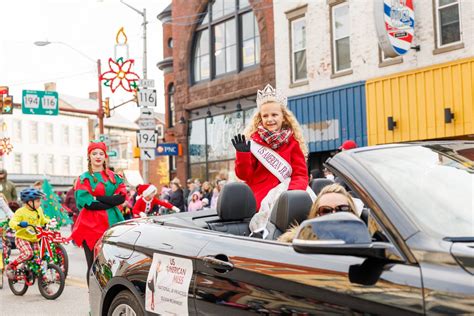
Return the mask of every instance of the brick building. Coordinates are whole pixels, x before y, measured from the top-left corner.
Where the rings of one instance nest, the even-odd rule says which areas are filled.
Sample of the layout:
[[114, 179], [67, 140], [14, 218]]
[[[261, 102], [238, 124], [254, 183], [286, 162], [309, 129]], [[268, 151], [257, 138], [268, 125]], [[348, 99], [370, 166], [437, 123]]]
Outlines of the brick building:
[[163, 23], [163, 35], [164, 59], [156, 65], [164, 71], [166, 124], [165, 141], [179, 144], [182, 148], [182, 155], [170, 158], [170, 177], [177, 176], [183, 183], [186, 178], [198, 178], [202, 180], [214, 180], [218, 173], [224, 170], [229, 172], [229, 177], [233, 178], [235, 152], [230, 142], [231, 136], [243, 131], [244, 126], [255, 110], [256, 90], [262, 88], [268, 83], [275, 85], [274, 36], [273, 5], [272, 0], [219, 0], [211, 1], [203, 0], [197, 1], [173, 0], [170, 6], [156, 17]]
[[[289, 97], [289, 106], [300, 122], [310, 151], [309, 167], [319, 166], [347, 139], [355, 139], [360, 146], [397, 142], [447, 138], [472, 138], [474, 133], [474, 118], [472, 114], [474, 95], [473, 82], [474, 66], [474, 0], [421, 0], [413, 1], [414, 38], [410, 49], [404, 55], [393, 58], [386, 57], [379, 47], [374, 14], [383, 12], [376, 10], [375, 3], [379, 1], [339, 0], [315, 1], [296, 0], [292, 1], [279, 1], [274, 4], [275, 40], [279, 48], [275, 53], [277, 87]], [[390, 1], [392, 7], [407, 1]], [[450, 119], [450, 113], [454, 114], [454, 119]]]

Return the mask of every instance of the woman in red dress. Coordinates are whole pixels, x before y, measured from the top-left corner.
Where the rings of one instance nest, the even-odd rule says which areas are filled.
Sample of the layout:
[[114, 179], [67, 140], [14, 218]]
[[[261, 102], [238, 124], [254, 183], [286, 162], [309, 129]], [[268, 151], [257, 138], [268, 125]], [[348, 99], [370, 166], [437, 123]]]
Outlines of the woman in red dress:
[[88, 147], [88, 170], [77, 178], [74, 188], [77, 207], [80, 212], [72, 233], [71, 238], [78, 246], [83, 246], [88, 267], [87, 272], [87, 282], [89, 282], [88, 275], [93, 262], [93, 250], [96, 243], [110, 226], [116, 223], [124, 220], [120, 210], [117, 206], [121, 205], [125, 201], [126, 193], [126, 188], [121, 177], [117, 174], [107, 168], [106, 161], [107, 157], [107, 146], [102, 142], [91, 141]]

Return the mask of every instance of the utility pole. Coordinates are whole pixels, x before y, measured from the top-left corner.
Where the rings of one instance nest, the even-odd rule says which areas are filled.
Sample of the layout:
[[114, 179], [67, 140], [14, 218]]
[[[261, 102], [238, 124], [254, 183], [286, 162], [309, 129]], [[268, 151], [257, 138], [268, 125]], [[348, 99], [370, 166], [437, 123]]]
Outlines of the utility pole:
[[[141, 11], [126, 3], [122, 0], [119, 1], [143, 17], [143, 72], [143, 79], [146, 80], [147, 78], [147, 23], [148, 23], [146, 19], [146, 10], [145, 8]], [[142, 173], [143, 179], [145, 183], [148, 183], [148, 176], [149, 168], [148, 161], [146, 160], [142, 160]]]

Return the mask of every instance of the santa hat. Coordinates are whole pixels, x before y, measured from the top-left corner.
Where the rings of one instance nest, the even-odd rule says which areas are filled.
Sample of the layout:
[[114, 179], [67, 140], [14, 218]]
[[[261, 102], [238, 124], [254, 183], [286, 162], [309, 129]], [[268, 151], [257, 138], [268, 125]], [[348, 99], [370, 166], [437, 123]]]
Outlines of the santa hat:
[[353, 149], [358, 147], [355, 141], [351, 140], [346, 140], [339, 148], [339, 150], [348, 150]]
[[137, 193], [141, 196], [146, 197], [153, 194], [157, 192], [157, 188], [153, 185], [151, 184], [143, 184], [145, 185], [140, 185], [137, 190]]
[[100, 149], [104, 152], [106, 157], [107, 157], [107, 147], [105, 143], [97, 141], [91, 141], [89, 144], [87, 151], [88, 155], [95, 149]]

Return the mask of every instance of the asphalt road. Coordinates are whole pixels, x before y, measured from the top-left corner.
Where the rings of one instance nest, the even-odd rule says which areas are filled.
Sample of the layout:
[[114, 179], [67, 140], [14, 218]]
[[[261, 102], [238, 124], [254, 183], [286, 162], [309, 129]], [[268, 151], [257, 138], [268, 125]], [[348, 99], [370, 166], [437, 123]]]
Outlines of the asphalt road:
[[[0, 316], [7, 316], [13, 315], [18, 316], [22, 315], [35, 316], [50, 315], [85, 316], [89, 315], [89, 305], [88, 290], [86, 280], [86, 266], [85, 257], [82, 248], [76, 247], [69, 243], [66, 247], [69, 259], [69, 271], [64, 290], [61, 296], [55, 300], [47, 300], [40, 295], [37, 282], [22, 296], [16, 296], [10, 291], [5, 275], [3, 289], [0, 289]], [[69, 236], [69, 229], [62, 230], [64, 236]], [[14, 255], [17, 254], [15, 249]]]

